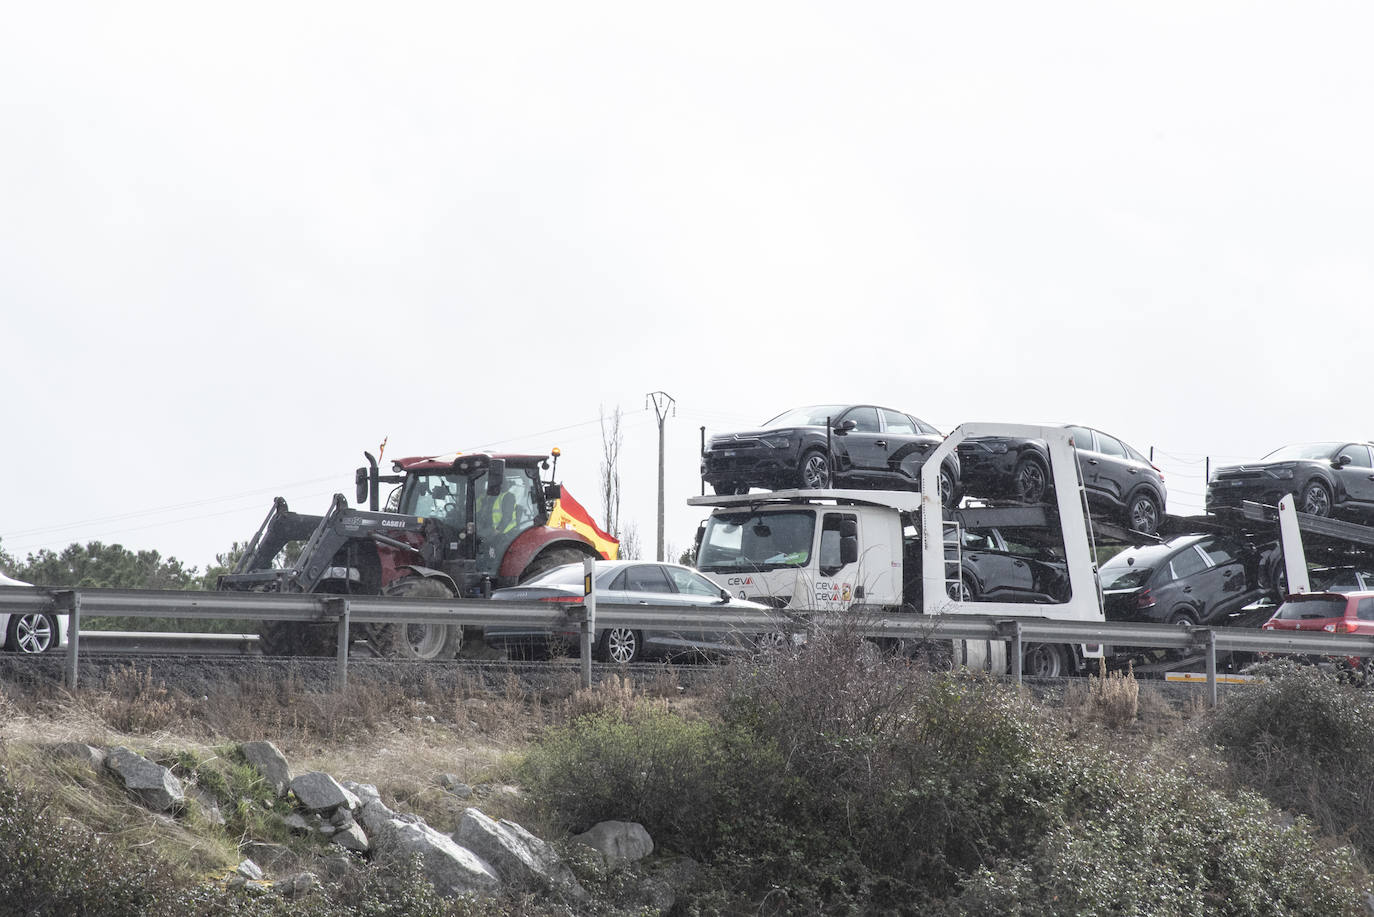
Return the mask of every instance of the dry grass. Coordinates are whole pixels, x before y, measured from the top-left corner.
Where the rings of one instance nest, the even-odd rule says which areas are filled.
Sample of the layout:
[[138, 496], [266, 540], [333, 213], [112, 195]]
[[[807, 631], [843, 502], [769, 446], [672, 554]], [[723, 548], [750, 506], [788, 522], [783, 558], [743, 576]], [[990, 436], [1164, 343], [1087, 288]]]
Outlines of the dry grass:
[[1105, 725], [1113, 729], [1119, 729], [1136, 722], [1139, 712], [1139, 685], [1134, 675], [1133, 666], [1129, 666], [1126, 672], [1106, 672], [1105, 661], [1099, 660], [1099, 676], [1090, 676], [1088, 687], [1088, 704], [1095, 716]]

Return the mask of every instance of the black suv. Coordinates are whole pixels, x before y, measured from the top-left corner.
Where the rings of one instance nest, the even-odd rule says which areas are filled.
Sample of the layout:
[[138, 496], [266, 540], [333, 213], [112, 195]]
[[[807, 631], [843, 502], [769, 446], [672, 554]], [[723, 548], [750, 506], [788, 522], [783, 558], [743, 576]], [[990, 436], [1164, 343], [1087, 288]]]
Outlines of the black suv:
[[1278, 587], [1275, 581], [1283, 559], [1275, 542], [1252, 544], [1228, 535], [1181, 535], [1159, 544], [1128, 548], [1104, 563], [1099, 572], [1104, 598], [1104, 611], [1108, 620], [1162, 623], [1210, 624], [1267, 595], [1273, 597]]
[[[944, 440], [937, 429], [907, 413], [871, 405], [821, 405], [793, 409], [773, 418], [755, 430], [715, 435], [708, 440], [701, 461], [702, 478], [718, 494], [746, 493], [752, 486], [769, 489], [842, 487], [920, 490], [920, 472], [927, 455]], [[940, 483], [942, 502], [947, 506], [956, 505], [959, 493], [959, 462], [952, 454], [941, 466]], [[827, 419], [831, 425], [830, 452], [827, 451]]]
[[[1118, 439], [1103, 432], [1082, 426], [1064, 425], [1072, 436], [1091, 509], [1120, 520], [1129, 528], [1147, 534], [1156, 534], [1165, 512], [1166, 491], [1162, 473], [1142, 453]], [[1047, 444], [1043, 440], [1002, 437], [975, 437], [958, 445], [964, 496], [991, 498], [1009, 498], [1028, 503], [1038, 503], [1049, 499], [1052, 488]]]
[[1245, 500], [1274, 505], [1286, 494], [1294, 494], [1296, 511], [1318, 516], [1348, 516], [1364, 521], [1374, 519], [1374, 456], [1369, 442], [1319, 442], [1285, 446], [1265, 456], [1259, 462], [1215, 468], [1207, 485], [1206, 508], [1208, 512], [1240, 506]]

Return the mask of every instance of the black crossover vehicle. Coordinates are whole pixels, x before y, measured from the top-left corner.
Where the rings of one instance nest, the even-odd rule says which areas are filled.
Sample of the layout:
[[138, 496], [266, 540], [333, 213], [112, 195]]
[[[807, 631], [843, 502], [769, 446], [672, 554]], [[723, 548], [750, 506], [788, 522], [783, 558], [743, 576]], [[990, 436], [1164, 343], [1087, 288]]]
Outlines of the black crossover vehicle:
[[947, 590], [951, 598], [961, 601], [1054, 603], [1067, 601], [1070, 595], [1067, 566], [1061, 557], [1042, 547], [1018, 542], [1014, 533], [995, 529], [961, 531], [962, 543], [956, 555], [952, 537], [946, 540]]
[[1274, 505], [1286, 494], [1294, 494], [1297, 511], [1319, 516], [1344, 516], [1366, 521], [1374, 519], [1374, 459], [1369, 442], [1319, 442], [1285, 446], [1265, 456], [1259, 462], [1216, 468], [1207, 485], [1206, 508], [1208, 512], [1237, 507], [1245, 500]]
[[[718, 494], [744, 493], [753, 487], [772, 489], [840, 487], [920, 490], [920, 472], [927, 455], [943, 441], [943, 435], [930, 425], [906, 413], [872, 405], [821, 405], [793, 409], [773, 418], [755, 430], [715, 435], [708, 440], [701, 461], [702, 478]], [[959, 462], [951, 455], [939, 470], [942, 500], [947, 507], [957, 502], [959, 490]], [[830, 424], [829, 453], [827, 449], [827, 420]]]
[[[1130, 529], [1148, 534], [1156, 533], [1165, 511], [1166, 492], [1161, 472], [1140, 452], [1115, 437], [1087, 427], [1067, 425], [1077, 453], [1085, 489], [1092, 509], [1112, 518], [1118, 518]], [[977, 437], [961, 443], [958, 449], [963, 495], [988, 498], [1009, 498], [1030, 504], [1048, 500], [1052, 490], [1047, 444], [1043, 440], [1001, 437]]]
[[1252, 544], [1224, 535], [1182, 535], [1158, 544], [1126, 549], [1103, 564], [1099, 572], [1104, 598], [1104, 611], [1108, 620], [1166, 623], [1210, 624], [1268, 595], [1274, 596], [1281, 555], [1275, 542]]

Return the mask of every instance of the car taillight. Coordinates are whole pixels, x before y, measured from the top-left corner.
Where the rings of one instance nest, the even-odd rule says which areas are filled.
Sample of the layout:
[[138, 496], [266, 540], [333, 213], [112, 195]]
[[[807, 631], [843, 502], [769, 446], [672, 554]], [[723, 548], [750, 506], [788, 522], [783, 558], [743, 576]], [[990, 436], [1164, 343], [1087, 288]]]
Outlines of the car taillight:
[[1357, 622], [1347, 619], [1343, 619], [1336, 623], [1324, 625], [1323, 630], [1332, 633], [1355, 633], [1359, 630]]
[[536, 600], [542, 602], [567, 603], [580, 603], [584, 602], [584, 597], [578, 596], [546, 596]]
[[1138, 608], [1145, 608], [1153, 606], [1155, 602], [1148, 588], [1138, 594], [1136, 603]]

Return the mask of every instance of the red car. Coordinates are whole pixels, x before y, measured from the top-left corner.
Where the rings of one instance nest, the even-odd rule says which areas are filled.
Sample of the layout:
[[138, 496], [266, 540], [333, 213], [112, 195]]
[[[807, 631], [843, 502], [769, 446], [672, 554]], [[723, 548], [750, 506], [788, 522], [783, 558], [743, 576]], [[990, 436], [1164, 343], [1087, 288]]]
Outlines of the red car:
[[[1269, 621], [1261, 627], [1266, 630], [1324, 631], [1329, 633], [1374, 634], [1374, 591], [1359, 591], [1347, 593], [1326, 592], [1291, 595], [1281, 604]], [[1353, 669], [1359, 669], [1368, 662], [1360, 657], [1347, 657], [1343, 660], [1329, 656], [1332, 661], [1342, 661]]]

